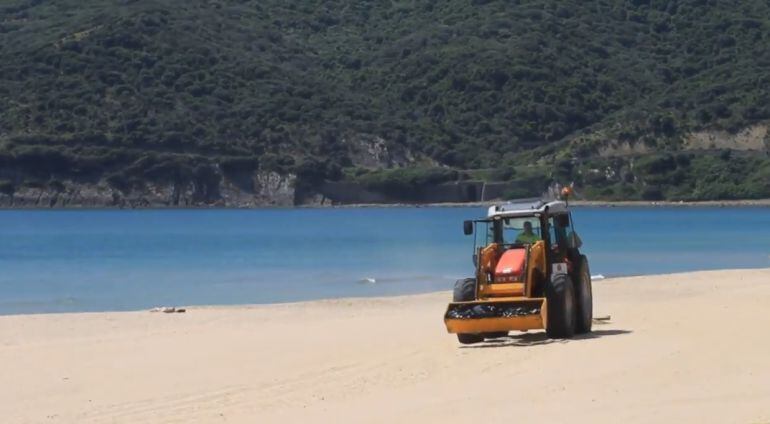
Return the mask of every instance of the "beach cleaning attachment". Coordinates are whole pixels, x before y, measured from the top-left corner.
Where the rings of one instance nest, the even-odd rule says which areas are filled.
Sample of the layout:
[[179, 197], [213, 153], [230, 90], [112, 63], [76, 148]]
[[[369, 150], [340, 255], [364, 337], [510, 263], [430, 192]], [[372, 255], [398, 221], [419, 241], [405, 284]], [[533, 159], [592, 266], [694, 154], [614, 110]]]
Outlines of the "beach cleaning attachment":
[[452, 302], [447, 308], [444, 319], [447, 328], [450, 333], [465, 334], [479, 334], [505, 332], [515, 330], [523, 331], [546, 328], [547, 322], [547, 302], [545, 298], [530, 299], [484, 300], [465, 302]]

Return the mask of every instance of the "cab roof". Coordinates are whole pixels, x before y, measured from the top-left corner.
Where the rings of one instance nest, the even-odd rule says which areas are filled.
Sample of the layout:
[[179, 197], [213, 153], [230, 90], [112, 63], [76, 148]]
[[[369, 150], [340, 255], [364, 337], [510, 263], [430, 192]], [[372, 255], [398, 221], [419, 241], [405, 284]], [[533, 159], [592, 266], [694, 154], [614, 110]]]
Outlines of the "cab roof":
[[509, 217], [530, 216], [547, 213], [552, 214], [557, 213], [568, 212], [567, 204], [563, 201], [556, 200], [552, 201], [547, 201], [540, 199], [520, 199], [501, 204], [491, 206], [488, 210], [487, 218], [500, 217]]

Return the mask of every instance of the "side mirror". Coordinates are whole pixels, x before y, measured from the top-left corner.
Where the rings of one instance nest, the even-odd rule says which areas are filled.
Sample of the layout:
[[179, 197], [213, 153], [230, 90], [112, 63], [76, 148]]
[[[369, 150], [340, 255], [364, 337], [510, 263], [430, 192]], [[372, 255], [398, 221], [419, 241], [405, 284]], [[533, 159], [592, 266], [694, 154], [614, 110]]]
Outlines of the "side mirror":
[[465, 220], [467, 221], [464, 221], [463, 226], [464, 233], [465, 235], [469, 235], [473, 234], [473, 230], [474, 230], [473, 226], [473, 222], [469, 220]]

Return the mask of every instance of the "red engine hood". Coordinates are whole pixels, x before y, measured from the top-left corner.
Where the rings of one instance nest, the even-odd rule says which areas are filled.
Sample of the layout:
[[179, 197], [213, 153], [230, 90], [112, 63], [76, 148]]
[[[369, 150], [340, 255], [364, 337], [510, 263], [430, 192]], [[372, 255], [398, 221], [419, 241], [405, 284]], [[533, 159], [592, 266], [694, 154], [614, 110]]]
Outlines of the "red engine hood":
[[526, 262], [526, 248], [512, 248], [504, 252], [500, 258], [495, 268], [495, 280], [497, 281], [501, 278], [508, 279], [511, 277], [518, 279], [524, 271]]

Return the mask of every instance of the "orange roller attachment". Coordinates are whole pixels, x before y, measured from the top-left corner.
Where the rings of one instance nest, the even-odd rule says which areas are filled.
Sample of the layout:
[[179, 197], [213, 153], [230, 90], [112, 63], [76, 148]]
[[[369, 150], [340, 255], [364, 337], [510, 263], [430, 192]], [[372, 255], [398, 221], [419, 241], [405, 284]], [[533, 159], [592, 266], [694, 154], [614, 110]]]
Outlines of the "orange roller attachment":
[[541, 329], [547, 326], [547, 301], [543, 298], [525, 298], [527, 299], [495, 300], [450, 303], [445, 314], [444, 319], [448, 332], [453, 333], [467, 333], [474, 334], [488, 332]]

